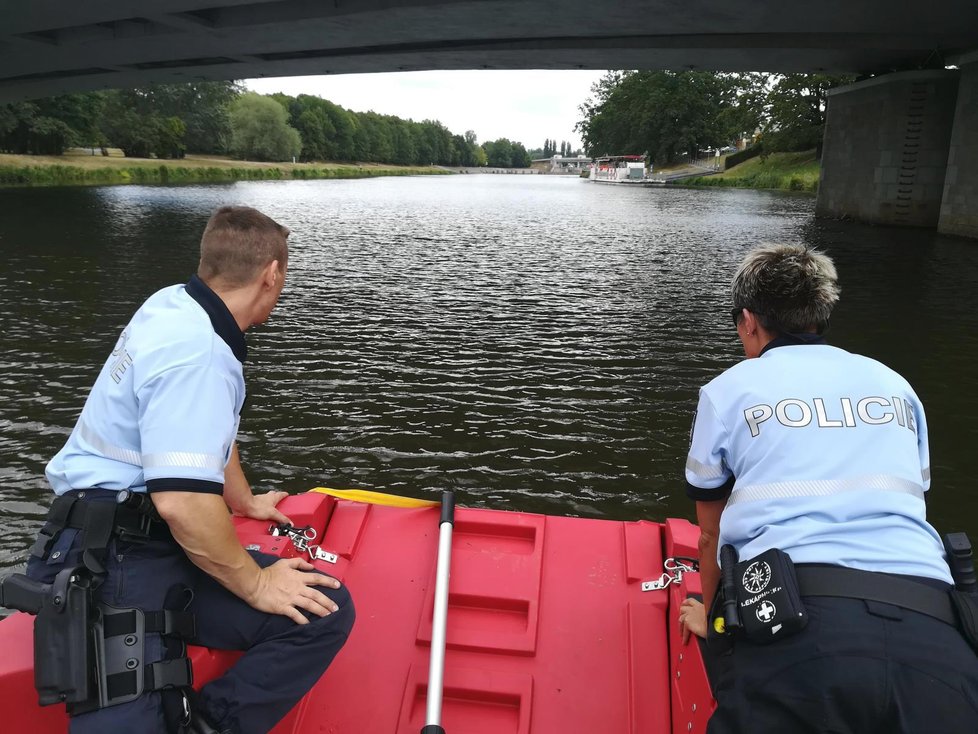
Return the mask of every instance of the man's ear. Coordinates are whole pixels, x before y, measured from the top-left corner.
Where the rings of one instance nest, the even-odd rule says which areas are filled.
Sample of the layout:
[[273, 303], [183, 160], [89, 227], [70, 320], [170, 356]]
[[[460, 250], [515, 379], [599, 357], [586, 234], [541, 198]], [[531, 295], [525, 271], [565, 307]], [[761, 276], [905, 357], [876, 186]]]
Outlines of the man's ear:
[[278, 260], [273, 260], [265, 266], [262, 272], [262, 280], [264, 287], [273, 288], [277, 286], [281, 277], [281, 274]]

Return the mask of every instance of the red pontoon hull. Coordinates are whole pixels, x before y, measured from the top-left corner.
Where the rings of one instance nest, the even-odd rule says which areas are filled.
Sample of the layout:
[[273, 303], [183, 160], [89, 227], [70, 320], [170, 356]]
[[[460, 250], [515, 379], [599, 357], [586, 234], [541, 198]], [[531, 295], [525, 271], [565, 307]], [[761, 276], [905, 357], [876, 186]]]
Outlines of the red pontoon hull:
[[[678, 605], [688, 593], [700, 593], [698, 573], [687, 573], [682, 582], [658, 591], [641, 591], [642, 582], [660, 578], [665, 557], [695, 556], [698, 530], [685, 520], [622, 522], [457, 508], [453, 538], [442, 724], [447, 734], [642, 734], [703, 732], [714, 706], [698, 644], [681, 645], [677, 620]], [[339, 556], [336, 565], [319, 561], [316, 566], [347, 583], [357, 607], [357, 623], [346, 645], [323, 678], [277, 727], [275, 734], [318, 732], [333, 734], [418, 734], [424, 722], [439, 516], [437, 507], [405, 508], [351, 501], [313, 492], [285, 499], [281, 509], [299, 526], [312, 525], [323, 549]], [[0, 623], [0, 695], [4, 704], [4, 730], [49, 734], [67, 731], [63, 706], [39, 708], [32, 680], [32, 617], [17, 613]], [[235, 519], [242, 544], [284, 557], [298, 555], [290, 539], [268, 535], [268, 523]], [[238, 653], [192, 648], [196, 686], [202, 685], [232, 664]]]

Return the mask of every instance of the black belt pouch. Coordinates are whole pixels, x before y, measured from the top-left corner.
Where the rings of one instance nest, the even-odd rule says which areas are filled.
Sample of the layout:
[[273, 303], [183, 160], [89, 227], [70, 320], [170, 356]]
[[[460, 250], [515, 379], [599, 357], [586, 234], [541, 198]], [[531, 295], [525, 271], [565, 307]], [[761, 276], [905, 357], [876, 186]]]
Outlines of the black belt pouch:
[[978, 653], [978, 593], [961, 591], [953, 588], [950, 592], [952, 603], [957, 612], [960, 630], [973, 649]]
[[735, 579], [737, 586], [737, 600], [744, 637], [754, 643], [765, 644], [777, 641], [801, 630], [808, 623], [808, 616], [800, 596], [793, 562], [788, 555], [779, 549], [773, 548], [749, 560], [739, 562], [735, 568]]

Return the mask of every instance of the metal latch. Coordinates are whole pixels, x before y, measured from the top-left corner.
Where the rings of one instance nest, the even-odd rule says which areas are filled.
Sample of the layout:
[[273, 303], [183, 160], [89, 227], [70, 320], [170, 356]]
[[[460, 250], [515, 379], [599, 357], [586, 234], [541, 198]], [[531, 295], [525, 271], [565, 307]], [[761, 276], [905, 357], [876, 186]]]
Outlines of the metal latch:
[[298, 528], [291, 525], [271, 525], [268, 532], [273, 536], [283, 536], [291, 539], [296, 550], [303, 552], [307, 552], [309, 547], [309, 543], [317, 537], [317, 531], [310, 526]]
[[661, 590], [673, 583], [680, 583], [684, 573], [698, 571], [699, 567], [698, 560], [690, 557], [671, 557], [664, 560], [663, 566], [665, 570], [658, 579], [642, 582], [641, 589], [644, 592]]
[[311, 560], [319, 560], [334, 564], [338, 562], [338, 555], [325, 550], [320, 546], [309, 546], [308, 551]]
[[296, 550], [302, 553], [306, 553], [311, 561], [319, 560], [334, 564], [338, 562], [338, 555], [325, 550], [319, 545], [310, 544], [317, 536], [317, 532], [310, 526], [298, 528], [290, 525], [272, 525], [269, 529], [269, 533], [274, 536], [282, 536], [290, 538]]

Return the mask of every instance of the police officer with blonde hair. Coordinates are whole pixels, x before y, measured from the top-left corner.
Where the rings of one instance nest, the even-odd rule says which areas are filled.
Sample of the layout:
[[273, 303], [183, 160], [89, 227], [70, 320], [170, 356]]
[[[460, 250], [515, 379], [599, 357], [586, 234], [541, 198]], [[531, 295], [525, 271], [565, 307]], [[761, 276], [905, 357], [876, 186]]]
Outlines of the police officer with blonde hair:
[[941, 538], [926, 520], [925, 494], [931, 485], [924, 407], [906, 380], [880, 362], [828, 345], [822, 336], [840, 292], [835, 267], [827, 255], [799, 245], [760, 246], [748, 254], [734, 275], [732, 319], [747, 358], [701, 388], [685, 474], [701, 530], [700, 557], [705, 606], [690, 598], [681, 605], [680, 622], [687, 640], [690, 631], [730, 649], [730, 669], [715, 682], [718, 707], [707, 726], [710, 734], [786, 732], [967, 734], [978, 731], [978, 658], [966, 639], [952, 595], [952, 577]]
[[[318, 680], [348, 637], [355, 610], [345, 586], [298, 558], [284, 560], [243, 549], [237, 538], [230, 514], [278, 523], [290, 522], [275, 506], [287, 493], [253, 494], [241, 466], [235, 439], [245, 394], [242, 364], [246, 357], [245, 330], [268, 319], [281, 294], [287, 272], [289, 230], [248, 207], [222, 207], [211, 216], [202, 237], [198, 273], [186, 284], [167, 287], [152, 295], [135, 313], [103, 367], [67, 442], [47, 466], [47, 476], [57, 496], [29, 560], [27, 576], [62, 589], [54, 604], [61, 618], [49, 625], [50, 601], [37, 613], [35, 666], [42, 702], [67, 701], [72, 734], [119, 732], [225, 732], [249, 734], [267, 733]], [[204, 686], [198, 700], [190, 686], [184, 643], [246, 652], [224, 675]], [[80, 641], [71, 638], [70, 614], [85, 614], [85, 604], [64, 604], [63, 599], [82, 598], [92, 588], [97, 611], [89, 611]], [[67, 671], [68, 661], [87, 660], [98, 654], [100, 670]], [[4, 582], [5, 599], [30, 585]], [[99, 651], [84, 649], [94, 635]]]

